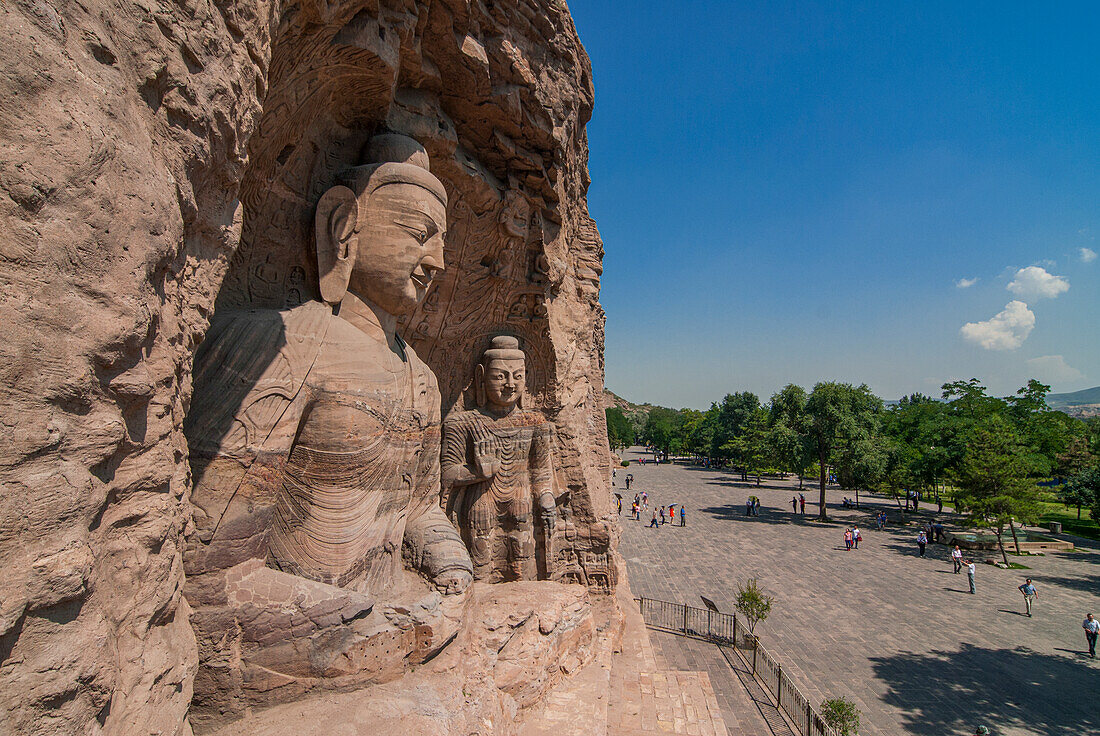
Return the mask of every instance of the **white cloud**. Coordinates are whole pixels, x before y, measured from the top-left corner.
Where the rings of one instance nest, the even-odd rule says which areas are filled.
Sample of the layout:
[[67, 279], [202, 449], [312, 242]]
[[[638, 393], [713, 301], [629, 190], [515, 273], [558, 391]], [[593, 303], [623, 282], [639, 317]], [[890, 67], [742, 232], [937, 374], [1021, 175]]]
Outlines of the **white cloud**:
[[1035, 315], [1023, 301], [1013, 300], [1007, 304], [1002, 311], [987, 321], [967, 323], [959, 330], [963, 338], [988, 350], [1009, 350], [1019, 348], [1035, 326]]
[[1069, 382], [1084, 378], [1084, 374], [1066, 363], [1062, 355], [1049, 355], [1029, 359], [1025, 361], [1033, 377], [1054, 383], [1061, 382]]
[[1093, 250], [1087, 247], [1081, 247], [1079, 250], [1079, 256], [1081, 261], [1085, 263], [1089, 263], [1097, 259], [1097, 253]]
[[976, 278], [963, 278], [956, 281], [955, 284], [957, 288], [962, 289], [968, 288], [976, 284], [979, 279], [975, 277]]
[[1007, 285], [1007, 289], [1015, 294], [1025, 297], [1054, 298], [1068, 290], [1070, 286], [1067, 280], [1059, 276], [1053, 275], [1040, 266], [1030, 266], [1018, 270], [1013, 281]]

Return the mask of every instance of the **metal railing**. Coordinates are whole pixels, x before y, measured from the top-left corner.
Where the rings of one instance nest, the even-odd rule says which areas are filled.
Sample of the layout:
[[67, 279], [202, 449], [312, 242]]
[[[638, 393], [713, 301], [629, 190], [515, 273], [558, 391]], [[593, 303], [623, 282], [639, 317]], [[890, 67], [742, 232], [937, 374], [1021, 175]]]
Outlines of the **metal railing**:
[[748, 627], [738, 621], [737, 615], [642, 597], [637, 599], [645, 624], [651, 628], [707, 640], [732, 649], [775, 700], [779, 707], [802, 736], [835, 736], [835, 732], [827, 726], [812, 704], [785, 673], [780, 662], [759, 643], [759, 639], [749, 634]]

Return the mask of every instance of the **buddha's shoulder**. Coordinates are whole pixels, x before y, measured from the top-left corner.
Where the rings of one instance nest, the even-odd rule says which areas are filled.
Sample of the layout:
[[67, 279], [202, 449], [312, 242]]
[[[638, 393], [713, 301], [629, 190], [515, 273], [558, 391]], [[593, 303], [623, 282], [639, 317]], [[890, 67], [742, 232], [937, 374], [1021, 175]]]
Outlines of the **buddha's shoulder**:
[[415, 378], [433, 391], [438, 392], [438, 383], [437, 378], [431, 369], [420, 357], [412, 346], [402, 341], [407, 359]]

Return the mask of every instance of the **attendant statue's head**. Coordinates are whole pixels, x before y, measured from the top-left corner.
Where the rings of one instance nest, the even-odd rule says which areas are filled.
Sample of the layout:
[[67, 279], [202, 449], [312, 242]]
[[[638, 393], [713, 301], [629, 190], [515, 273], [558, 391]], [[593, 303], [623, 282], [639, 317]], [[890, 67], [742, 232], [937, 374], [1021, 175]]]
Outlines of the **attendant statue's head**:
[[496, 336], [492, 340], [475, 370], [475, 386], [478, 406], [499, 413], [506, 413], [521, 405], [526, 385], [525, 353], [520, 349], [517, 338], [509, 336]]
[[366, 149], [366, 163], [341, 172], [342, 184], [327, 190], [318, 203], [315, 216], [316, 249], [321, 296], [326, 303], [339, 304], [349, 292], [395, 316], [411, 313], [424, 298], [434, 277], [444, 269], [443, 245], [446, 228], [446, 192], [441, 182], [430, 173], [427, 153], [417, 141], [399, 134], [384, 134], [372, 138]]

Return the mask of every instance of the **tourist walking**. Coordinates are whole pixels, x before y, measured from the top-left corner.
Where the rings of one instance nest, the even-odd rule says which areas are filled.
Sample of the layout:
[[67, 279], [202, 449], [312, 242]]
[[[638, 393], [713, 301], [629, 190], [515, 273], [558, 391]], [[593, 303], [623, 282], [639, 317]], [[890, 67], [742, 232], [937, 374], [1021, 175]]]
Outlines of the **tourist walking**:
[[954, 573], [957, 574], [960, 572], [962, 565], [962, 554], [959, 546], [955, 545], [951, 553], [952, 560], [954, 565]]
[[800, 513], [804, 516], [805, 514], [805, 496], [800, 493], [799, 496]]
[[1092, 613], [1088, 613], [1083, 623], [1083, 627], [1085, 631], [1089, 650], [1089, 657], [1096, 658], [1096, 647], [1098, 636], [1100, 633], [1100, 621], [1096, 620]]
[[651, 521], [649, 528], [657, 528], [658, 524], [657, 510], [654, 508]]
[[919, 549], [919, 555], [922, 559], [925, 557], [926, 547], [928, 539], [926, 533], [922, 529], [918, 535], [917, 542]]
[[969, 585], [969, 590], [970, 594], [976, 594], [975, 578], [976, 568], [973, 560], [966, 560], [965, 563], [967, 568], [967, 572]]
[[853, 536], [851, 528], [846, 528], [844, 534], [845, 549], [847, 551], [852, 549]]
[[1037, 600], [1037, 591], [1030, 578], [1026, 578], [1025, 583], [1017, 587], [1024, 596], [1026, 612], [1027, 617], [1032, 617], [1032, 605], [1035, 600]]
[[857, 549], [862, 538], [861, 533], [857, 525], [852, 528], [852, 535], [854, 548]]
[[665, 516], [665, 506], [661, 506], [659, 511], [660, 517], [660, 523], [662, 524], [666, 523]]
[[675, 520], [675, 505], [669, 505], [669, 525], [674, 524]]
[[680, 511], [680, 527], [686, 527], [685, 514], [685, 507], [681, 504]]
[[797, 497], [792, 496], [792, 513], [797, 513]]

